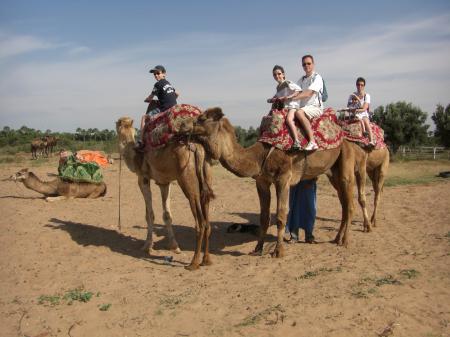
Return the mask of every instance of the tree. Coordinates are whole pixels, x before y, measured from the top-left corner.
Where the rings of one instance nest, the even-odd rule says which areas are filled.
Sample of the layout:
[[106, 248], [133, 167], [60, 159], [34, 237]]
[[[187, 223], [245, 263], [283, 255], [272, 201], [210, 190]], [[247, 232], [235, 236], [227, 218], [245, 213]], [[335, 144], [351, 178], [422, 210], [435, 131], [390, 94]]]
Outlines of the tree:
[[418, 107], [413, 106], [412, 104], [400, 101], [386, 105], [386, 107], [381, 106], [375, 109], [373, 119], [384, 131], [385, 141], [392, 146], [394, 152], [395, 154], [401, 145], [405, 145], [416, 146], [423, 143], [427, 140], [427, 130], [430, 125], [424, 124], [428, 115]]
[[435, 137], [439, 139], [441, 144], [446, 147], [450, 147], [450, 104], [447, 105], [444, 111], [444, 106], [438, 104], [435, 111], [431, 117], [434, 123], [435, 123], [436, 129], [434, 133]]

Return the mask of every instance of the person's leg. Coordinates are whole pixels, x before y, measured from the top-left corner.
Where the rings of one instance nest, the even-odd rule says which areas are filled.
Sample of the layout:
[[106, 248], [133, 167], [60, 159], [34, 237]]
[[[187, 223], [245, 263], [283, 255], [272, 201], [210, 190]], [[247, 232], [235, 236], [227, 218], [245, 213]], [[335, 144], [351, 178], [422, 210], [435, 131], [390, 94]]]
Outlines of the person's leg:
[[314, 141], [314, 137], [310, 122], [303, 109], [298, 109], [295, 114], [296, 118], [300, 121], [300, 123], [304, 130], [308, 139], [309, 142]]
[[146, 116], [148, 115], [143, 115], [141, 119], [140, 130], [140, 140], [142, 144], [144, 141], [144, 131]]
[[295, 114], [297, 110], [295, 109], [290, 109], [287, 116], [286, 121], [290, 130], [295, 143], [299, 143], [299, 139], [297, 130], [294, 119], [295, 119]]
[[369, 135], [369, 140], [371, 145], [372, 144], [374, 145], [375, 142], [373, 137], [372, 128], [371, 130], [369, 119], [366, 117], [364, 117], [363, 120], [363, 122], [365, 126], [365, 128]]
[[305, 237], [305, 243], [315, 243], [315, 239], [313, 233], [317, 209], [316, 204], [316, 191], [317, 187], [315, 178], [308, 181], [308, 189], [305, 189], [305, 193], [307, 197], [306, 203], [307, 211], [305, 215], [306, 216]]

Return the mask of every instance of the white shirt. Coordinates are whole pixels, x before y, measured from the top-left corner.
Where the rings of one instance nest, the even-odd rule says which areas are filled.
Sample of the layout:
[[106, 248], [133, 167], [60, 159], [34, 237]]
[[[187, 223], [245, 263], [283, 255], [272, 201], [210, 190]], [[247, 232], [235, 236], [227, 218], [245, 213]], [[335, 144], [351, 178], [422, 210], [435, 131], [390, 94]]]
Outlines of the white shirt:
[[318, 107], [321, 107], [321, 102], [319, 101], [318, 92], [323, 93], [323, 80], [320, 74], [314, 72], [311, 76], [308, 77], [304, 76], [299, 79], [298, 83], [302, 90], [306, 90], [308, 89], [314, 91], [314, 93], [311, 97], [300, 100], [300, 107], [304, 107], [310, 105]]
[[[276, 97], [280, 97], [292, 95], [295, 92], [301, 92], [301, 88], [295, 83], [287, 80], [277, 86], [277, 91], [275, 95]], [[297, 109], [300, 107], [299, 104], [299, 100], [292, 100], [292, 99], [285, 102], [285, 107], [289, 108], [290, 109], [294, 108]]]

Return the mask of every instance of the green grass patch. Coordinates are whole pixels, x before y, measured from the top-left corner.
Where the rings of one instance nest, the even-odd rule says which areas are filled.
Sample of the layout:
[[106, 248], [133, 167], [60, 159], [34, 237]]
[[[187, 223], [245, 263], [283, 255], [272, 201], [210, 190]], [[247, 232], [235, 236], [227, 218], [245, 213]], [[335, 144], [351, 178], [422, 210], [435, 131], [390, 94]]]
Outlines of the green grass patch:
[[303, 275], [296, 277], [296, 280], [308, 279], [313, 278], [321, 274], [326, 273], [335, 272], [339, 272], [342, 270], [341, 267], [333, 268], [325, 268], [325, 267], [317, 270], [311, 271], [306, 271]]
[[109, 304], [103, 304], [99, 306], [99, 310], [102, 311], [108, 311], [112, 305], [113, 304], [107, 303]]
[[79, 287], [71, 290], [66, 291], [64, 295], [57, 294], [55, 295], [43, 295], [39, 296], [38, 300], [38, 304], [45, 305], [53, 306], [58, 305], [64, 302], [68, 305], [71, 305], [75, 301], [86, 303], [93, 297], [93, 293], [89, 291], [85, 291], [83, 287]]

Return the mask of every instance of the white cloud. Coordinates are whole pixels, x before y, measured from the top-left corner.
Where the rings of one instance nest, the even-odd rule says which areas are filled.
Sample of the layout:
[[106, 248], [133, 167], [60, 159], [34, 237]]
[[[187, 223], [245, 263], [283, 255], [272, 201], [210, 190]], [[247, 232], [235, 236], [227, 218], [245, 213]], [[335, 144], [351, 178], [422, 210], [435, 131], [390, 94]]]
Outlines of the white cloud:
[[[292, 27], [290, 35], [274, 36], [195, 33], [184, 34], [170, 40], [133, 47], [128, 46], [102, 55], [93, 50], [66, 44], [65, 49], [75, 51], [78, 57], [61, 59], [57, 62], [30, 61], [0, 71], [0, 108], [2, 112], [0, 124], [15, 127], [25, 124], [31, 127], [44, 129], [73, 130], [77, 127], [113, 128], [113, 121], [122, 114], [138, 118], [145, 109], [143, 101], [155, 82], [148, 71], [152, 66], [162, 63], [168, 68], [168, 78], [181, 93], [179, 102], [195, 104], [203, 108], [217, 105], [222, 107], [233, 123], [245, 126], [257, 126], [268, 107], [264, 100], [273, 94], [275, 84], [270, 73], [275, 63], [284, 65], [289, 79], [295, 80], [301, 77], [300, 56], [309, 52], [315, 56], [318, 70], [325, 78], [330, 94], [329, 105], [337, 108], [345, 104], [348, 95], [353, 89], [356, 76], [365, 76], [375, 106], [401, 100], [408, 101], [431, 113], [437, 103], [449, 104], [448, 89], [450, 85], [450, 65], [448, 61], [450, 54], [450, 16], [444, 15], [413, 22], [400, 22], [389, 25], [367, 26], [351, 32], [339, 31], [343, 36], [332, 36], [333, 27], [327, 27], [319, 32]], [[19, 53], [53, 46], [31, 36], [28, 44], [24, 42], [22, 48], [11, 48]]]
[[9, 36], [3, 33], [0, 33], [0, 59], [3, 59], [16, 56], [21, 54], [30, 53], [38, 50], [42, 50], [46, 49], [55, 48], [55, 45], [41, 39], [31, 36], [24, 35], [18, 36]]

